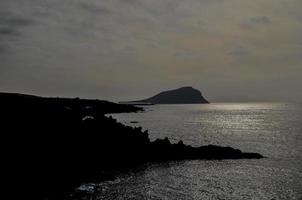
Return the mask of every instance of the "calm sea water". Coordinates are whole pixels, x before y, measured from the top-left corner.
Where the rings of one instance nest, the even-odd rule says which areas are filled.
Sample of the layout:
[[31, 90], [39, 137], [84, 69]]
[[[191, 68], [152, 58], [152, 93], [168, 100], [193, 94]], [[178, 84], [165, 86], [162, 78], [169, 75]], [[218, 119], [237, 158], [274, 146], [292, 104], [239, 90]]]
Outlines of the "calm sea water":
[[[284, 199], [302, 199], [302, 106], [298, 104], [276, 103], [215, 103], [207, 105], [165, 105], [145, 106], [145, 112], [135, 113], [117, 114], [111, 115], [122, 123], [132, 126], [141, 126], [149, 131], [150, 140], [167, 137], [174, 142], [182, 140], [187, 144], [195, 146], [210, 144], [235, 147], [244, 151], [261, 153], [268, 158], [257, 160], [192, 161], [173, 162], [148, 165], [141, 169], [134, 170], [130, 173], [120, 175], [118, 181], [101, 183], [99, 189], [94, 195], [98, 199], [184, 199], [188, 200], [193, 199], [267, 199], [271, 200]], [[130, 121], [138, 121], [135, 125]]]

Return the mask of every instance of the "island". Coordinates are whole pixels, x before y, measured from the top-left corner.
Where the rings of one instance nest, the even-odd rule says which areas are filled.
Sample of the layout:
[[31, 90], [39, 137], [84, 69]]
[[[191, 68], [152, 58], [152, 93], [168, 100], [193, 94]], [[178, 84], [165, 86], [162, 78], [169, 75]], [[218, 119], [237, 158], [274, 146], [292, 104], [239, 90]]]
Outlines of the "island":
[[203, 97], [201, 92], [198, 90], [190, 86], [186, 86], [188, 87], [182, 87], [177, 89], [161, 92], [149, 98], [143, 99], [142, 100], [130, 101], [121, 102], [119, 103], [126, 104], [138, 105], [151, 104], [208, 104], [209, 102]]
[[41, 97], [29, 95], [6, 93], [0, 93], [0, 118], [2, 125], [2, 142], [6, 144], [2, 161], [4, 167], [3, 171], [9, 176], [9, 182], [4, 181], [13, 190], [12, 194], [21, 194], [24, 199], [70, 199], [70, 194], [83, 183], [97, 182], [113, 179], [115, 172], [148, 163], [157, 162], [165, 162], [177, 160], [202, 159], [212, 160], [229, 159], [259, 159], [264, 157], [257, 153], [246, 153], [231, 147], [223, 147], [212, 145], [207, 145], [199, 147], [193, 147], [185, 144], [181, 141], [175, 144], [171, 143], [168, 138], [151, 141], [148, 136], [148, 131], [143, 131], [141, 127], [132, 127], [126, 126], [105, 115], [109, 113], [134, 112], [142, 112], [142, 108], [129, 105], [122, 105], [106, 101], [75, 98], [59, 98]]

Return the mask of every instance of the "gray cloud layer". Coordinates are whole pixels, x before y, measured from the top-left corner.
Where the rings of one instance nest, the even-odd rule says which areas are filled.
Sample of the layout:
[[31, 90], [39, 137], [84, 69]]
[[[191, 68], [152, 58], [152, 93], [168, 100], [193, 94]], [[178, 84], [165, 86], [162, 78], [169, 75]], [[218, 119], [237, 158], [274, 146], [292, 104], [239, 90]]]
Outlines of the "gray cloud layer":
[[302, 4], [301, 0], [255, 0], [250, 2], [238, 0], [164, 0], [90, 0], [43, 0], [5, 0], [0, 2], [0, 90], [5, 91], [31, 93], [45, 95], [56, 95], [107, 98], [114, 100], [122, 100], [140, 98], [161, 90], [186, 85], [191, 85], [203, 90], [204, 94], [214, 101], [291, 100], [302, 101], [302, 95], [299, 91], [302, 73], [302, 50], [301, 46], [302, 24], [301, 12]]

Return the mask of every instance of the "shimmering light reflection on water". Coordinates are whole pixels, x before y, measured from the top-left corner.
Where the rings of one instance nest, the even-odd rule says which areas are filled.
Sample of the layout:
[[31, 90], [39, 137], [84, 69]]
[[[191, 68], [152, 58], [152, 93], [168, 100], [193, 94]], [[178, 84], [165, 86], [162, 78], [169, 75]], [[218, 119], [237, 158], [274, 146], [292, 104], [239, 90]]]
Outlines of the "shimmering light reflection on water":
[[[199, 161], [170, 162], [165, 164], [149, 165], [145, 168], [129, 174], [121, 175], [118, 183], [104, 183], [102, 191], [97, 196], [101, 199], [271, 199], [302, 199], [302, 106], [297, 104], [273, 103], [242, 103], [238, 104], [183, 105], [160, 105], [146, 107], [146, 112], [138, 113], [118, 114], [112, 116], [125, 124], [135, 126], [141, 126], [149, 131], [151, 139], [168, 137], [175, 142], [181, 139], [186, 143], [195, 146], [207, 144], [228, 145], [245, 151], [258, 152], [268, 157], [266, 159], [256, 160]], [[131, 124], [131, 121], [138, 121], [138, 124]]]

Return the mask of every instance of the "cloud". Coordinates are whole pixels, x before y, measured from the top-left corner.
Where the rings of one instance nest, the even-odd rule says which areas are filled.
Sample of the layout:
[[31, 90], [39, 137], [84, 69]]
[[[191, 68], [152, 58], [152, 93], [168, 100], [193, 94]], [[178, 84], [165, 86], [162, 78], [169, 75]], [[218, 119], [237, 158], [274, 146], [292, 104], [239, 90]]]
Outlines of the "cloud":
[[0, 44], [0, 56], [1, 54], [6, 52], [7, 48], [5, 45]]
[[80, 2], [79, 5], [80, 9], [83, 9], [89, 12], [95, 13], [98, 14], [111, 14], [112, 12], [112, 11], [104, 6], [96, 4], [97, 3], [93, 3], [89, 1], [90, 2]]
[[263, 24], [267, 24], [271, 23], [271, 19], [269, 17], [265, 16], [261, 16], [259, 17], [254, 17], [250, 19], [251, 22], [256, 23]]
[[34, 21], [31, 19], [21, 15], [17, 15], [10, 11], [3, 9], [3, 11], [0, 7], [0, 54], [4, 54], [10, 47], [10, 41], [15, 39], [21, 37], [22, 33], [25, 28], [34, 24]]
[[14, 14], [5, 13], [7, 14], [1, 13], [0, 14], [0, 34], [7, 35], [16, 35], [20, 32], [18, 31], [23, 28], [33, 24], [33, 20], [17, 16], [12, 15]]
[[271, 18], [270, 18], [266, 16], [259, 16], [255, 17], [252, 17], [247, 20], [245, 20], [240, 23], [240, 27], [244, 29], [252, 29], [266, 25], [270, 25], [272, 22]]
[[[297, 45], [301, 40], [302, 29], [301, 24], [300, 0], [291, 0], [292, 4], [282, 4], [283, 0], [252, 1], [248, 4], [241, 0], [120, 0], [28, 0], [24, 1], [16, 0], [0, 1], [0, 47], [1, 61], [6, 60], [0, 64], [1, 72], [1, 89], [6, 85], [7, 90], [24, 90], [28, 89], [46, 94], [55, 94], [60, 91], [64, 94], [76, 95], [87, 94], [101, 97], [101, 93], [111, 96], [127, 95], [113, 91], [134, 90], [138, 93], [148, 91], [148, 87], [157, 86], [156, 90], [173, 85], [196, 83], [208, 88], [213, 97], [217, 91], [222, 95], [237, 95], [225, 93], [217, 88], [219, 84], [230, 88], [239, 86], [239, 82], [244, 82], [254, 87], [253, 82], [261, 74], [264, 81], [271, 81], [274, 73], [284, 74], [297, 69], [302, 62], [295, 57], [301, 54], [301, 46]], [[213, 86], [213, 81], [218, 81], [217, 87]], [[291, 83], [293, 79], [283, 79]], [[301, 70], [294, 74], [302, 74]], [[234, 79], [234, 84], [229, 81]], [[284, 83], [285, 89], [288, 84]], [[259, 92], [258, 97], [263, 93]]]
[[20, 35], [20, 31], [17, 30], [11, 27], [0, 27], [0, 35], [5, 36], [16, 36]]
[[232, 55], [241, 56], [245, 56], [251, 53], [251, 49], [248, 48], [243, 46], [238, 46], [240, 47], [237, 47], [230, 51], [231, 56]]
[[30, 25], [34, 22], [33, 21], [28, 19], [14, 16], [1, 16], [0, 21], [0, 25], [4, 25], [18, 27], [22, 27]]

